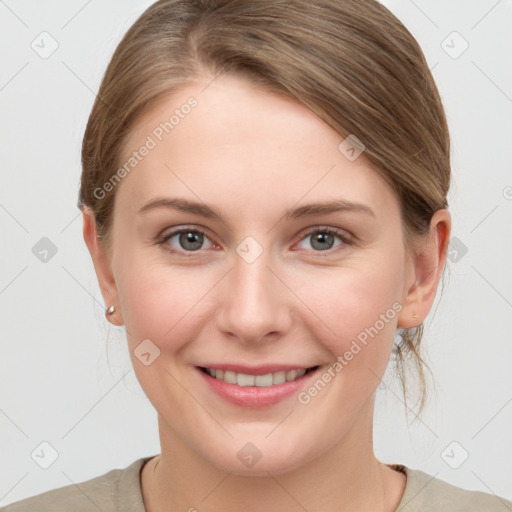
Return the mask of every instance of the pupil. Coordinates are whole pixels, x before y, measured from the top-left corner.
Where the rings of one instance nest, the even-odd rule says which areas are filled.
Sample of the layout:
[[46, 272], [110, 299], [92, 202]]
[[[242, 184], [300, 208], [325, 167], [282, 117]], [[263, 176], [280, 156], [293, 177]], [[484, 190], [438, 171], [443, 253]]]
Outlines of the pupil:
[[195, 232], [187, 232], [181, 234], [180, 239], [180, 243], [184, 249], [195, 250], [201, 248], [203, 241], [202, 234]]
[[[333, 243], [333, 235], [332, 235], [328, 233], [318, 233], [317, 235], [313, 237], [313, 241], [312, 246], [315, 248], [322, 250], [330, 249], [332, 247]], [[319, 245], [315, 247], [316, 243], [320, 244]]]

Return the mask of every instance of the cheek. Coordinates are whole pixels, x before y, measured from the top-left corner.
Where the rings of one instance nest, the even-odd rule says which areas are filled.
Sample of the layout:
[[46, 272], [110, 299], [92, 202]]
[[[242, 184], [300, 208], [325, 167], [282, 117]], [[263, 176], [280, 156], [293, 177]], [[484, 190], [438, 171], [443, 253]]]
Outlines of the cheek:
[[[126, 329], [126, 335], [133, 367], [138, 380], [147, 397], [158, 411], [167, 411], [170, 402], [178, 411], [190, 405], [189, 398], [176, 383], [186, 379], [186, 368], [177, 363], [182, 349], [199, 336], [201, 328], [205, 321], [204, 308], [207, 303], [207, 291], [216, 283], [204, 274], [188, 272], [168, 266], [144, 263], [144, 271], [139, 271], [136, 263], [131, 261], [118, 285]], [[143, 358], [149, 353], [149, 360]]]
[[144, 339], [151, 339], [162, 351], [175, 352], [190, 339], [194, 325], [199, 323], [198, 315], [208, 300], [208, 292], [218, 280], [205, 269], [201, 270], [197, 267], [193, 270], [133, 259], [128, 262], [127, 258], [119, 267], [119, 278], [117, 283], [128, 340], [132, 349]]
[[[312, 338], [318, 340], [332, 355], [332, 361], [313, 384], [298, 396], [300, 403], [312, 408], [318, 421], [323, 417], [329, 426], [325, 431], [326, 436], [338, 434], [346, 418], [355, 417], [361, 407], [375, 391], [387, 368], [395, 336], [397, 320], [402, 307], [399, 301], [401, 286], [399, 277], [403, 271], [397, 265], [396, 272], [383, 272], [383, 265], [371, 265], [357, 268], [345, 269], [322, 276], [317, 276], [314, 286], [304, 280], [302, 296], [308, 297], [307, 304], [316, 315], [309, 314], [310, 321], [306, 327]], [[332, 409], [328, 404], [343, 404], [345, 416], [340, 416], [333, 422]]]
[[[370, 259], [363, 265], [361, 261], [356, 265], [309, 275], [307, 279], [299, 274], [294, 277], [298, 287], [297, 295], [304, 298], [305, 307], [310, 308], [310, 313], [302, 318], [309, 318], [309, 329], [317, 339], [321, 339], [324, 346], [336, 357], [346, 354], [346, 358], [360, 365], [381, 367], [387, 361], [394, 339], [399, 312], [402, 308], [400, 303], [402, 286], [403, 267], [400, 255], [396, 254], [394, 258], [389, 258], [385, 264], [382, 258]], [[357, 366], [351, 362], [350, 366]]]

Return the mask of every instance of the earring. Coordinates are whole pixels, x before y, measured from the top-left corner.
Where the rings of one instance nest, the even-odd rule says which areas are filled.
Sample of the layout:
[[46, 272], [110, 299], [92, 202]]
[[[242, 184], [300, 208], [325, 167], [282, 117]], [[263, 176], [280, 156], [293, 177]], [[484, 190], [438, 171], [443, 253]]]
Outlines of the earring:
[[418, 318], [418, 317], [415, 313], [411, 316], [413, 316], [413, 318]]
[[106, 317], [110, 316], [111, 315], [115, 312], [115, 308], [114, 305], [112, 305], [108, 308], [107, 308], [105, 313]]

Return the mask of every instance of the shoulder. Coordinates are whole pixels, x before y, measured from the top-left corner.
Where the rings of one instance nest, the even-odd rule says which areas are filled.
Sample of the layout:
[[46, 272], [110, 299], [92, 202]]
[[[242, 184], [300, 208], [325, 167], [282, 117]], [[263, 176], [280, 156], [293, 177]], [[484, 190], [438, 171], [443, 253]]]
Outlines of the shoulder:
[[455, 486], [422, 471], [411, 469], [401, 465], [393, 465], [407, 475], [407, 481], [405, 491], [396, 512], [432, 512], [436, 511], [451, 512], [510, 512], [512, 508], [512, 502], [499, 496], [478, 491], [471, 491]]
[[102, 475], [89, 480], [45, 492], [10, 504], [0, 509], [0, 512], [97, 512], [116, 512], [120, 510], [134, 512], [144, 512], [144, 508], [140, 486], [140, 470], [150, 457], [139, 459], [124, 469], [114, 469]]

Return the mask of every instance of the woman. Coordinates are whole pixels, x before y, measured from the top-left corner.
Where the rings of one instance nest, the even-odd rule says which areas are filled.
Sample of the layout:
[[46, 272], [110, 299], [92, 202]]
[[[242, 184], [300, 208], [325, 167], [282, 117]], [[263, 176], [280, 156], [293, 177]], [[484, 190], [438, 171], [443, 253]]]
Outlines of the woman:
[[402, 24], [377, 1], [210, 1], [163, 0], [152, 5], [129, 30], [111, 60], [91, 114], [83, 141], [80, 207], [83, 212], [84, 232], [111, 324], [125, 326], [134, 369], [141, 386], [158, 413], [161, 454], [137, 460], [127, 468], [9, 505], [5, 510], [141, 511], [186, 510], [324, 510], [508, 510], [512, 503], [492, 495], [459, 489], [418, 470], [376, 460], [372, 442], [373, 412], [377, 387], [389, 362], [397, 329], [403, 334], [397, 356], [417, 359], [420, 383], [424, 382], [419, 351], [423, 321], [431, 309], [444, 267], [451, 226], [446, 200], [450, 181], [449, 134], [439, 94], [419, 46]]

